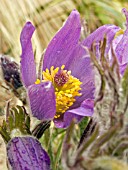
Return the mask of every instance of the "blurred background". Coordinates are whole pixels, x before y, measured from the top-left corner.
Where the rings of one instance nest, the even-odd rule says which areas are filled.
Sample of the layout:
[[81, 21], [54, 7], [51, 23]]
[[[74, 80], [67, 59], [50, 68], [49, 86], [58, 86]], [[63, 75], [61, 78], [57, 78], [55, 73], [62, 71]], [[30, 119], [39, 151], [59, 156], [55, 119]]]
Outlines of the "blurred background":
[[13, 56], [19, 63], [19, 56], [21, 52], [20, 44], [19, 39], [21, 30], [26, 21], [30, 21], [36, 26], [36, 31], [33, 37], [33, 43], [35, 52], [35, 56], [38, 62], [43, 50], [47, 47], [50, 40], [56, 32], [62, 25], [65, 20], [69, 14], [74, 8], [78, 10], [81, 14], [81, 18], [84, 22], [82, 24], [87, 26], [89, 32], [91, 32], [101, 25], [106, 24], [114, 24], [118, 25], [122, 27], [125, 20], [121, 12], [122, 7], [128, 8], [128, 0], [21, 0], [23, 1], [15, 0], [0, 0], [0, 54], [7, 54]]

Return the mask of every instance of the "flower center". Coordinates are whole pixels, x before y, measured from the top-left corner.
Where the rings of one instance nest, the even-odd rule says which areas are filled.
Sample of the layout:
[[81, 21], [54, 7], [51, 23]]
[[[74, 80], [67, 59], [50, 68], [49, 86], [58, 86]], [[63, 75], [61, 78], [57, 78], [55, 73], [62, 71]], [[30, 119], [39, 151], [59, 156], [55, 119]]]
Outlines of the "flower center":
[[[56, 113], [55, 118], [61, 117], [60, 116], [62, 112], [63, 113], [67, 110], [68, 110], [70, 106], [72, 106], [75, 101], [76, 101], [75, 97], [77, 96], [81, 96], [81, 93], [79, 92], [81, 89], [80, 85], [83, 83], [78, 79], [76, 78], [71, 75], [71, 71], [64, 70], [65, 66], [63, 64], [60, 69], [59, 67], [58, 67], [54, 69], [54, 66], [51, 67], [49, 71], [47, 68], [44, 72], [43, 70], [43, 81], [51, 81], [53, 85], [55, 90], [56, 100]], [[36, 82], [38, 85], [39, 81], [39, 80], [37, 80]]]
[[59, 72], [55, 74], [57, 75], [54, 76], [54, 81], [57, 86], [63, 86], [67, 81], [68, 83], [69, 76], [67, 72], [64, 72], [64, 70], [59, 70], [61, 71], [57, 71]]

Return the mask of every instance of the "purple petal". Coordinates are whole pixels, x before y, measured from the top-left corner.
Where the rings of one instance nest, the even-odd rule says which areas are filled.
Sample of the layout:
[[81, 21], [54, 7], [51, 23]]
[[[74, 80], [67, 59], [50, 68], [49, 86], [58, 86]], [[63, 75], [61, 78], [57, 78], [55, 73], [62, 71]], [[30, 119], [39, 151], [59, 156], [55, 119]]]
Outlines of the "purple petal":
[[[120, 35], [116, 37], [112, 42], [112, 47], [115, 53], [115, 50], [117, 46], [121, 39], [122, 39], [123, 35]], [[110, 63], [112, 63], [113, 59], [112, 53], [112, 49], [110, 48], [108, 55], [110, 60]], [[119, 63], [121, 63], [120, 58], [118, 58], [119, 57], [115, 54], [118, 60]]]
[[50, 161], [49, 157], [47, 153], [42, 147], [38, 140], [31, 137], [16, 137], [9, 141], [9, 142], [7, 146], [7, 153], [9, 162], [13, 170], [50, 170]]
[[92, 43], [95, 42], [97, 43], [96, 48], [97, 46], [97, 56], [99, 56], [99, 50], [98, 45], [99, 47], [99, 41], [103, 40], [103, 39], [106, 34], [107, 38], [107, 44], [106, 51], [107, 55], [110, 48], [111, 43], [114, 38], [115, 34], [120, 28], [116, 26], [112, 25], [104, 25], [99, 28], [87, 37], [74, 51], [72, 55], [74, 55], [74, 58], [70, 66], [69, 65], [69, 70], [73, 71], [72, 72], [72, 75], [78, 78], [82, 83], [81, 88], [83, 89], [81, 90], [82, 96], [78, 97], [76, 97], [76, 101], [71, 108], [75, 108], [79, 107], [81, 102], [86, 99], [90, 98], [93, 99], [94, 97], [94, 92], [95, 88], [94, 83], [94, 74], [93, 69], [87, 50], [86, 50], [81, 46], [84, 46], [90, 49], [91, 49]]
[[119, 69], [120, 67], [120, 74], [123, 75], [125, 71], [126, 67], [127, 69], [128, 64], [126, 63], [127, 64], [120, 65]]
[[47, 48], [47, 49], [44, 56], [44, 60], [43, 69], [45, 70], [46, 68], [50, 69], [51, 66], [58, 67], [62, 66], [63, 65], [67, 65], [68, 62], [70, 62], [70, 55], [75, 48], [78, 43], [78, 41], [80, 37], [81, 26], [80, 23], [80, 18], [79, 13], [75, 10], [73, 10], [67, 20], [65, 24], [54, 37], [51, 41]]
[[69, 66], [68, 65], [68, 69], [72, 71], [72, 74], [73, 76], [78, 78], [82, 83], [81, 88], [83, 89], [81, 90], [82, 96], [78, 97], [76, 97], [76, 101], [71, 108], [71, 109], [79, 107], [81, 102], [86, 99], [90, 98], [93, 99], [94, 97], [94, 92], [95, 88], [94, 83], [94, 76], [93, 67], [92, 67], [88, 52], [87, 51], [83, 46], [90, 49], [94, 41], [95, 42], [97, 43], [97, 56], [99, 56], [99, 41], [103, 40], [103, 39], [106, 34], [108, 43], [107, 41], [106, 53], [108, 54], [108, 52], [110, 48], [111, 43], [114, 38], [115, 34], [120, 28], [116, 26], [112, 25], [105, 25], [99, 28], [90, 35], [80, 44], [77, 47], [72, 54], [72, 59]]
[[90, 49], [93, 43], [93, 42], [98, 43], [100, 42], [98, 41], [102, 41], [105, 35], [107, 37], [107, 41], [106, 54], [107, 54], [110, 48], [112, 40], [113, 40], [116, 33], [116, 32], [120, 30], [120, 28], [114, 25], [105, 25], [98, 28], [98, 29], [91, 34], [83, 41], [83, 45], [89, 48]]
[[[112, 43], [112, 46], [116, 56], [118, 60], [120, 70], [120, 74], [123, 75], [127, 66], [127, 63], [123, 64], [121, 64], [122, 62], [122, 57], [119, 55], [120, 51], [116, 50], [119, 49], [121, 45], [120, 42], [123, 37], [123, 35], [120, 35], [114, 39]], [[111, 64], [113, 59], [112, 55], [112, 51], [110, 48], [109, 54], [110, 60], [110, 62]], [[118, 45], [119, 43], [120, 45], [119, 47]], [[118, 48], [116, 47], [118, 46]]]
[[122, 39], [121, 40], [118, 44], [115, 51], [117, 56], [118, 57], [121, 64], [126, 64], [128, 61], [128, 46], [127, 48], [128, 44], [128, 12], [125, 8], [122, 10], [125, 15], [127, 23], [126, 24], [126, 29]]
[[77, 120], [76, 121], [77, 124], [83, 117], [88, 116], [92, 116], [94, 111], [94, 100], [88, 99], [84, 101], [79, 108], [74, 109], [66, 111], [64, 114], [64, 116], [58, 119], [54, 119], [55, 126], [58, 128], [67, 128], [70, 124], [73, 119]]
[[113, 40], [112, 45], [114, 50], [115, 50], [117, 46], [123, 37], [123, 35], [120, 35], [118, 36]]
[[55, 96], [54, 89], [51, 82], [43, 82], [45, 83], [36, 84], [29, 86], [28, 90], [28, 94], [30, 106], [32, 113], [32, 115], [40, 120], [48, 120], [53, 119], [54, 116], [56, 112], [56, 107]]
[[82, 92], [82, 96], [78, 97], [76, 97], [76, 101], [71, 108], [71, 109], [79, 107], [82, 101], [89, 98], [93, 99], [94, 97], [94, 92], [95, 88], [94, 83], [94, 75], [93, 68], [91, 64], [90, 57], [88, 57], [88, 54], [84, 48], [81, 45], [77, 46], [77, 47], [72, 55], [74, 55], [73, 61], [72, 62], [70, 66], [69, 65], [69, 70], [71, 70], [72, 75], [77, 78], [82, 82], [81, 89], [82, 87], [81, 94]]
[[21, 75], [24, 85], [27, 87], [34, 83], [36, 80], [36, 68], [34, 60], [34, 55], [32, 47], [31, 38], [33, 34], [35, 29], [33, 25], [29, 22], [27, 22], [24, 27], [21, 33], [20, 39], [21, 43], [22, 50], [21, 59]]
[[75, 120], [75, 123], [77, 123], [82, 120], [83, 116], [80, 116], [76, 114], [70, 112], [66, 112], [67, 115], [65, 116], [66, 118], [66, 120], [62, 114], [62, 116], [58, 118], [53, 120], [56, 127], [59, 128], [68, 128], [69, 127], [71, 122], [73, 121], [71, 120]]

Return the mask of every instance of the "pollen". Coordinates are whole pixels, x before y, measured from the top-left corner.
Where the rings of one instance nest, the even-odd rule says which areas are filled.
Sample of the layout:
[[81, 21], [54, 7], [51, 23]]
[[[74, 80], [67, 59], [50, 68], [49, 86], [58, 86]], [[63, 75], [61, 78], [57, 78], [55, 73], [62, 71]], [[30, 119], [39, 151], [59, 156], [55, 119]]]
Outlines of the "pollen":
[[40, 84], [40, 80], [38, 78], [35, 83], [36, 84]]
[[[44, 72], [43, 70], [43, 81], [51, 81], [53, 85], [55, 90], [56, 100], [56, 113], [55, 118], [58, 118], [63, 113], [67, 110], [68, 110], [70, 106], [72, 106], [75, 101], [76, 101], [75, 97], [80, 96], [81, 96], [80, 89], [81, 91], [81, 87], [79, 86], [83, 83], [80, 80], [71, 75], [71, 71], [64, 70], [65, 66], [63, 65], [60, 67], [54, 68], [54, 66], [51, 67], [49, 71], [47, 68]], [[40, 80], [37, 80], [37, 84], [39, 81]]]
[[121, 35], [124, 34], [124, 30], [120, 29], [121, 30], [117, 31], [114, 38], [116, 38]]

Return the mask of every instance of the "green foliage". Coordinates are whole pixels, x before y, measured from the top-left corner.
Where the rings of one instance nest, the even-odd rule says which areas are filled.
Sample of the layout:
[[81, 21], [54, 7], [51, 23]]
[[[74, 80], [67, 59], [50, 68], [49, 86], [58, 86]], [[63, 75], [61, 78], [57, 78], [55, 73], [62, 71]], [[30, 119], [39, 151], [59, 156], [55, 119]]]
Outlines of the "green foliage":
[[127, 170], [128, 168], [128, 166], [123, 162], [112, 157], [108, 157], [106, 156], [107, 157], [104, 157], [100, 158], [102, 157], [95, 159], [97, 160], [94, 160], [93, 164], [91, 168], [93, 168], [90, 170]]
[[124, 75], [122, 79], [122, 84], [123, 92], [124, 96], [128, 96], [128, 66], [125, 71]]
[[15, 106], [17, 107], [13, 107], [10, 111], [8, 108], [6, 115], [6, 121], [4, 120], [2, 125], [0, 127], [0, 133], [5, 141], [6, 142], [7, 142], [13, 137], [21, 135], [25, 135], [29, 134], [29, 135], [31, 134], [30, 129], [30, 118], [28, 114], [26, 112], [25, 108], [21, 106]]
[[40, 139], [44, 133], [46, 129], [48, 129], [50, 127], [51, 121], [43, 121], [45, 122], [40, 122], [40, 123], [36, 125], [32, 131], [32, 135], [36, 137], [38, 139]]
[[79, 124], [80, 132], [80, 136], [83, 134], [84, 130], [88, 123], [89, 119], [88, 117], [84, 117], [80, 123]]
[[42, 137], [41, 139], [40, 137], [40, 141], [42, 144], [46, 149], [50, 157], [51, 162], [51, 166], [53, 170], [60, 170], [61, 168], [60, 159], [61, 161], [62, 148], [63, 140], [66, 130], [67, 129], [60, 129], [53, 127], [51, 127], [45, 131]]

